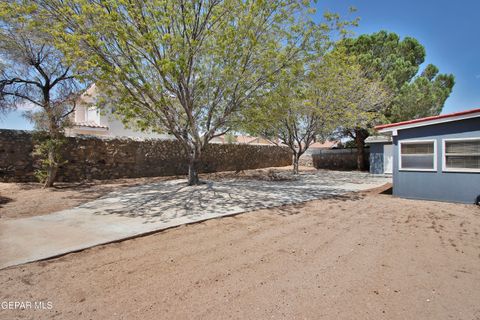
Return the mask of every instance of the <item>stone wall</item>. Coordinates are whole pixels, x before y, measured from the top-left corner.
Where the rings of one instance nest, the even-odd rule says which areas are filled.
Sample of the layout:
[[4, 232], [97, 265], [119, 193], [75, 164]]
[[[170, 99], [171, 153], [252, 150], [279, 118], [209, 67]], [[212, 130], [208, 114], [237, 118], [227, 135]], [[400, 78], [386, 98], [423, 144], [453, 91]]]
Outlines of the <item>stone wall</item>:
[[[129, 139], [111, 139], [91, 137], [69, 137], [63, 152], [63, 158], [68, 162], [59, 169], [58, 181], [78, 181], [92, 179], [112, 179], [116, 178], [183, 175], [187, 173], [186, 158], [184, 152], [178, 143], [174, 141], [152, 140], [140, 141]], [[291, 154], [288, 148], [261, 145], [211, 144], [207, 148], [202, 159], [201, 172], [211, 172], [252, 169], [291, 165]], [[0, 181], [34, 181], [35, 160], [32, 155], [33, 143], [31, 132], [14, 130], [0, 130]]]
[[13, 181], [30, 181], [34, 180], [33, 172], [34, 168], [32, 158], [33, 145], [31, 133], [26, 131], [10, 130], [2, 130], [0, 132], [0, 181], [6, 182]]
[[[311, 155], [312, 159], [313, 166], [318, 169], [343, 170], [357, 170], [356, 155], [357, 149], [331, 149], [333, 150], [325, 149]], [[365, 157], [364, 161], [366, 170], [368, 170], [369, 166], [369, 148], [365, 148]]]

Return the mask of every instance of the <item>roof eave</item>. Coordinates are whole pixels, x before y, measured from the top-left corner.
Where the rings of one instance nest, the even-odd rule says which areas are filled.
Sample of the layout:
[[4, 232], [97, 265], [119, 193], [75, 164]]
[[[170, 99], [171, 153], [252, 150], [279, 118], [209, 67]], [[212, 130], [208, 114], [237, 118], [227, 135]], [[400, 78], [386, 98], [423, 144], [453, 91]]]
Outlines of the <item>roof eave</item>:
[[74, 125], [73, 128], [80, 129], [88, 130], [92, 130], [92, 129], [97, 131], [108, 131], [108, 127], [99, 126], [95, 126], [79, 125]]
[[476, 110], [475, 112], [466, 112], [462, 114], [454, 115], [422, 120], [409, 122], [401, 122], [397, 124], [384, 125], [380, 126], [376, 126], [375, 129], [380, 133], [387, 133], [396, 131], [401, 130], [432, 125], [468, 119], [480, 117], [480, 110]]

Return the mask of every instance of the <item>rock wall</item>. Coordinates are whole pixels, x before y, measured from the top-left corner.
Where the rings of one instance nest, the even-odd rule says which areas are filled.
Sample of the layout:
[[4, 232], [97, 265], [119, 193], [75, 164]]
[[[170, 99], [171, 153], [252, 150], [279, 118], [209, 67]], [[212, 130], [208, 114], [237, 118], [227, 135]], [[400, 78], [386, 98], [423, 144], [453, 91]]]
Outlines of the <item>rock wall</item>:
[[[356, 155], [357, 149], [333, 149], [331, 150], [322, 150], [317, 152], [311, 155], [312, 162], [314, 167], [318, 169], [343, 170], [357, 170]], [[368, 170], [369, 166], [369, 149], [365, 147], [365, 157], [364, 161], [366, 170]]]
[[26, 131], [12, 130], [6, 130], [2, 129], [0, 132], [0, 181], [6, 182], [15, 181], [30, 181], [34, 180], [33, 174], [34, 170], [32, 154], [33, 149], [32, 134]]
[[[59, 170], [58, 181], [79, 181], [93, 179], [106, 179], [155, 176], [182, 175], [187, 174], [186, 156], [180, 145], [176, 141], [150, 140], [141, 141], [130, 139], [111, 139], [92, 137], [67, 137], [68, 141], [63, 151], [63, 157], [67, 161]], [[202, 157], [201, 172], [211, 172], [252, 169], [291, 165], [291, 154], [288, 148], [274, 146], [227, 144], [210, 144]], [[35, 160], [32, 153], [34, 143], [31, 132], [15, 130], [2, 130], [0, 132], [0, 181], [7, 182], [19, 182], [34, 181]]]

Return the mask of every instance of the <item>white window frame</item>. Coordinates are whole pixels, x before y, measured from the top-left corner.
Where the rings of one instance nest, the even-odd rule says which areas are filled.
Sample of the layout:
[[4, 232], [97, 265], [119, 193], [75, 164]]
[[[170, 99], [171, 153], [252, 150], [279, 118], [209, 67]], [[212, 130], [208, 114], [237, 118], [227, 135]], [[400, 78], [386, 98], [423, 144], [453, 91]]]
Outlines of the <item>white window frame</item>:
[[[398, 151], [399, 171], [412, 171], [433, 172], [437, 172], [437, 140], [435, 139], [429, 139], [427, 140], [401, 140], [397, 143], [399, 144]], [[422, 143], [426, 143], [426, 142], [430, 143], [433, 142], [433, 151], [434, 151], [433, 155], [434, 159], [433, 164], [434, 165], [433, 169], [411, 168], [403, 168], [402, 165], [402, 152], [401, 154], [402, 146], [403, 144]]]
[[[93, 122], [99, 125], [100, 125], [100, 110], [95, 106], [86, 106], [85, 109], [85, 121], [88, 122]], [[93, 116], [94, 119], [91, 119], [89, 115], [93, 113], [93, 112], [95, 113]]]
[[445, 172], [461, 172], [476, 173], [480, 173], [480, 169], [456, 168], [447, 168], [446, 165], [446, 159], [447, 155], [446, 150], [446, 142], [453, 141], [469, 141], [475, 140], [480, 141], [480, 137], [469, 137], [467, 138], [450, 138], [442, 139], [442, 171]]

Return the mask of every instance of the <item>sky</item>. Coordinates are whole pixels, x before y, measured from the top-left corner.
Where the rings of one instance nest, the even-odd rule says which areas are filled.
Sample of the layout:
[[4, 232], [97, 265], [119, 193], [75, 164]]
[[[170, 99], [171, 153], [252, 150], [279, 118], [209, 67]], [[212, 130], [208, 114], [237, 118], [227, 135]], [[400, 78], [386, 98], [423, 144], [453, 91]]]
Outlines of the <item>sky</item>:
[[326, 10], [338, 13], [347, 18], [349, 6], [354, 6], [358, 10], [354, 15], [360, 17], [359, 27], [353, 29], [355, 35], [368, 34], [383, 30], [397, 33], [402, 37], [409, 36], [417, 39], [426, 48], [426, 60], [423, 67], [430, 63], [439, 67], [440, 73], [450, 73], [454, 74], [456, 82], [451, 95], [446, 102], [442, 113], [448, 113], [466, 110], [480, 107], [480, 0], [330, 0], [319, 0], [317, 6], [318, 15]]
[[[319, 18], [325, 10], [338, 13], [346, 17], [360, 17], [360, 25], [353, 29], [356, 35], [373, 33], [381, 30], [385, 30], [397, 33], [402, 37], [409, 36], [416, 38], [425, 47], [427, 55], [424, 65], [431, 63], [439, 67], [441, 73], [451, 73], [455, 75], [456, 82], [451, 95], [446, 102], [442, 113], [448, 113], [466, 110], [480, 107], [480, 0], [348, 0], [318, 0], [317, 7], [317, 14]], [[10, 112], [7, 116], [0, 116], [0, 128], [23, 129], [29, 130], [33, 126], [23, 118], [21, 111]], [[348, 9], [351, 5], [359, 10], [353, 15], [348, 16]]]

